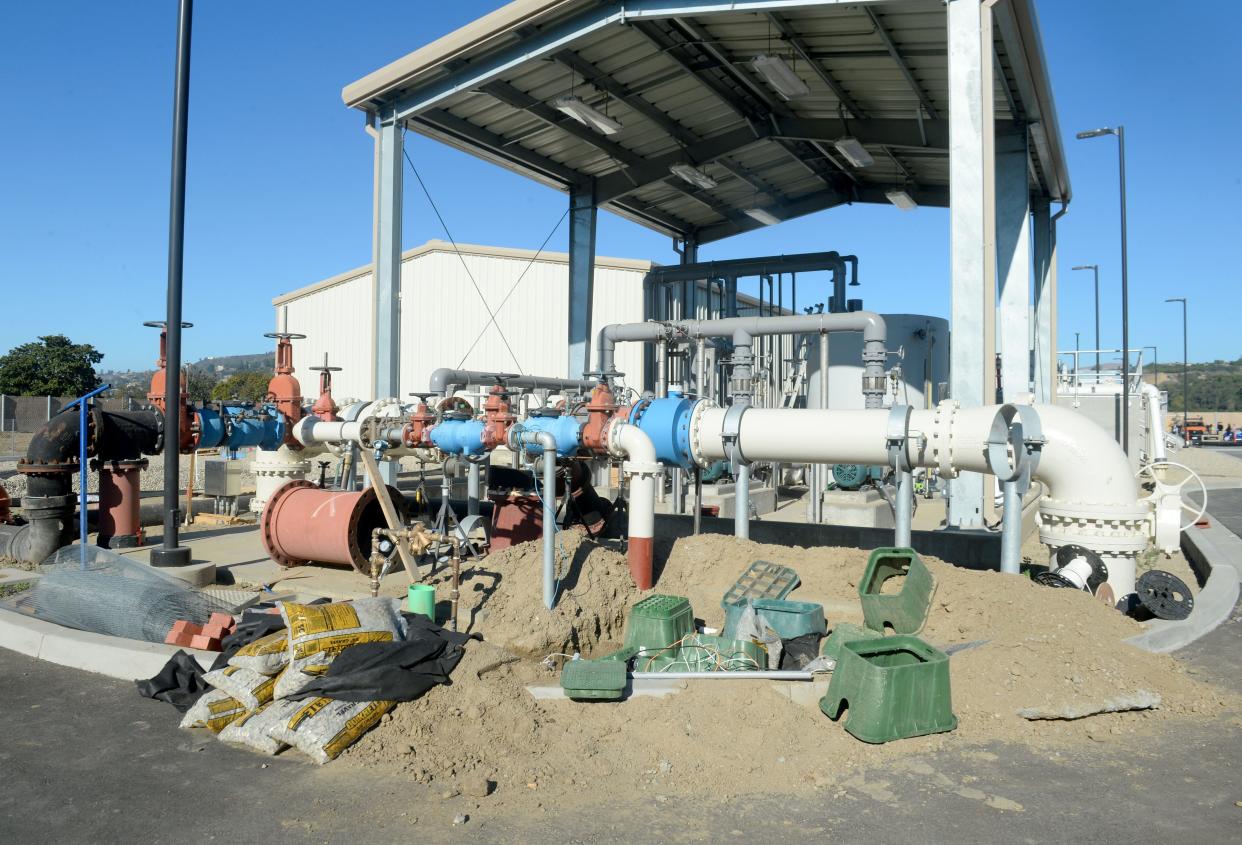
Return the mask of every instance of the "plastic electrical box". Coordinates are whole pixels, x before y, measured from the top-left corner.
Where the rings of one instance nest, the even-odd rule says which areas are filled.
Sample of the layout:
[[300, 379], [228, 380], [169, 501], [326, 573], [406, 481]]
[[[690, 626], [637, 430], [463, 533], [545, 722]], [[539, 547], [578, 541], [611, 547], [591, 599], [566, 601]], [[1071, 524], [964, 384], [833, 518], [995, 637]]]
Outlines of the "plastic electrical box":
[[[914, 634], [921, 631], [926, 621], [935, 587], [935, 579], [912, 548], [877, 548], [871, 554], [858, 589], [866, 626], [881, 633], [890, 627], [896, 634]], [[885, 582], [898, 577], [904, 577], [900, 591], [888, 594], [883, 593]]]
[[876, 639], [883, 637], [882, 633], [871, 629], [847, 623], [838, 623], [824, 641], [820, 655], [834, 659], [839, 659], [841, 650], [844, 643], [856, 641]]
[[[782, 640], [792, 639], [814, 633], [822, 635], [828, 630], [822, 604], [778, 599], [753, 599], [752, 603], [758, 617], [776, 632]], [[727, 607], [723, 634], [728, 637], [735, 636], [737, 626], [746, 608], [746, 601]]]
[[882, 743], [898, 739], [954, 730], [958, 722], [952, 711], [948, 656], [919, 638], [911, 636], [894, 636], [843, 643], [826, 695], [820, 701], [820, 709], [834, 721], [848, 710], [844, 727], [853, 736], [867, 743]]
[[693, 613], [689, 600], [684, 597], [661, 594], [653, 594], [641, 600], [631, 608], [625, 634], [625, 650], [633, 650], [641, 660], [644, 655], [649, 657], [677, 643], [693, 632]]

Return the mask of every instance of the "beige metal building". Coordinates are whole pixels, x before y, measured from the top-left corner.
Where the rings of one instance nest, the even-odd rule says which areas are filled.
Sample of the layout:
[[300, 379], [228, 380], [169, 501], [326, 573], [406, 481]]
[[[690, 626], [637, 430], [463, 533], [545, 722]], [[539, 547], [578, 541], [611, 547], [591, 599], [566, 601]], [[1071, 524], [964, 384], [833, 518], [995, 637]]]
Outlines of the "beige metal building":
[[[426, 389], [431, 372], [440, 367], [564, 377], [568, 368], [568, 256], [564, 253], [534, 251], [459, 243], [460, 256], [449, 242], [433, 240], [403, 253], [401, 279], [401, 394]], [[372, 267], [368, 264], [274, 298], [277, 329], [308, 335], [295, 343], [294, 363], [308, 397], [316, 382], [308, 367], [322, 364], [325, 351], [331, 365], [343, 367], [333, 378], [336, 398], [374, 398], [374, 296]], [[592, 321], [594, 325], [643, 320], [642, 280], [653, 262], [629, 259], [597, 257]], [[631, 344], [618, 352], [618, 362], [625, 372], [641, 373], [642, 349]]]

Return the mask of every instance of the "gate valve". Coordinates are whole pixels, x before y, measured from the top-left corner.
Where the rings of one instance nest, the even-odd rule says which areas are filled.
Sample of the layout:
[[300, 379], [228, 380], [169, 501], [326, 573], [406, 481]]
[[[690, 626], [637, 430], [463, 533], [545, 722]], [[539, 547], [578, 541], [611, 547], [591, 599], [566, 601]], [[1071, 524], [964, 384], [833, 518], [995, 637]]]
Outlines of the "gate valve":
[[496, 384], [492, 387], [484, 404], [484, 427], [482, 439], [485, 448], [490, 450], [506, 443], [509, 430], [516, 421], [516, 415], [512, 413], [509, 394], [505, 386], [505, 379], [514, 377], [508, 374], [495, 374]]
[[585, 375], [600, 378], [600, 382], [592, 391], [588, 402], [585, 408], [588, 418], [582, 430], [582, 442], [585, 447], [596, 453], [608, 453], [607, 437], [608, 427], [613, 417], [617, 414], [619, 406], [610, 386], [602, 373], [592, 372]]
[[269, 382], [267, 398], [286, 418], [289, 428], [301, 418], [303, 398], [299, 381], [293, 374], [294, 370], [292, 358], [293, 354], [292, 339], [304, 339], [307, 335], [285, 332], [265, 333], [264, 337], [277, 339], [277, 345], [275, 355], [275, 373]]
[[[167, 357], [167, 321], [145, 321], [143, 326], [160, 329], [160, 345], [156, 371], [152, 377], [147, 398], [150, 403], [162, 413], [166, 415]], [[179, 437], [178, 450], [183, 453], [193, 451], [198, 442], [197, 419], [188, 396], [187, 377], [183, 369], [180, 374], [179, 383]], [[192, 328], [194, 324], [182, 321], [181, 328]]]
[[339, 408], [332, 396], [331, 389], [333, 372], [341, 371], [341, 367], [328, 366], [328, 355], [325, 351], [323, 365], [308, 368], [320, 373], [319, 380], [320, 395], [311, 409], [314, 415], [325, 422], [333, 422], [338, 421], [337, 412]]
[[436, 421], [436, 415], [428, 408], [427, 397], [438, 395], [433, 392], [416, 393], [408, 394], [417, 397], [419, 401], [403, 429], [402, 437], [404, 445], [409, 448], [431, 447], [430, 432]]

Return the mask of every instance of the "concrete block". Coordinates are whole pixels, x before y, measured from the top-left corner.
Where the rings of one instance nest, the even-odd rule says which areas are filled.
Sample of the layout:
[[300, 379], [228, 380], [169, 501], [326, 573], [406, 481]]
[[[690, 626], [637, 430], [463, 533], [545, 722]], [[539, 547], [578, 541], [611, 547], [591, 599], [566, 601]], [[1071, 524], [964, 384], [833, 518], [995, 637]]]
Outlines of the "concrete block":
[[876, 528], [893, 528], [894, 521], [891, 507], [874, 488], [866, 488], [858, 491], [832, 490], [823, 492], [823, 521], [829, 524]]
[[31, 657], [38, 657], [44, 636], [43, 631], [36, 627], [25, 623], [34, 622], [44, 625], [48, 624], [16, 612], [0, 609], [0, 646]]

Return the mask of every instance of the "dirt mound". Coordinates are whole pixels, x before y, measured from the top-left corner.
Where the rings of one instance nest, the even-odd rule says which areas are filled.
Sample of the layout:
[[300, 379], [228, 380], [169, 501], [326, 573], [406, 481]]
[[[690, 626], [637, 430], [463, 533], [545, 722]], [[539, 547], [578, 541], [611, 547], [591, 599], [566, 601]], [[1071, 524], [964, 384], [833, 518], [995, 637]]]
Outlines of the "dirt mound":
[[[549, 611], [543, 605], [542, 541], [527, 542], [492, 554], [480, 561], [463, 567], [459, 619], [462, 630], [481, 633], [488, 642], [526, 658], [540, 660], [550, 654], [578, 652], [590, 658], [605, 645], [609, 651], [620, 644], [628, 608], [639, 598], [631, 581], [625, 556], [614, 549], [598, 545], [579, 531], [569, 530], [557, 534], [556, 567], [559, 579], [557, 607]], [[448, 596], [449, 573], [443, 572], [428, 582], [437, 584], [440, 599]]]
[[[1121, 642], [1142, 627], [1080, 592], [1039, 587], [1024, 578], [957, 569], [931, 557], [923, 559], [938, 581], [924, 638], [938, 647], [978, 643], [951, 656], [952, 703], [960, 726], [950, 733], [873, 746], [859, 742], [819, 711], [810, 695], [803, 704], [790, 700], [788, 687], [764, 681], [692, 682], [676, 695], [614, 703], [536, 702], [524, 688], [529, 684], [556, 686], [558, 674], [535, 660], [554, 650], [602, 653], [621, 641], [625, 612], [636, 599], [622, 556], [571, 534], [563, 535], [568, 594], [552, 613], [541, 608], [538, 542], [493, 555], [463, 588], [487, 642], [471, 644], [451, 686], [436, 687], [419, 701], [397, 707], [391, 718], [346, 753], [343, 765], [385, 766], [422, 782], [441, 781], [449, 793], [483, 777], [497, 783], [492, 802], [554, 807], [579, 795], [596, 801], [601, 782], [619, 791], [666, 795], [710, 793], [718, 797], [759, 792], [813, 790], [852, 776], [854, 769], [913, 753], [1003, 740], [1037, 746], [1130, 739], [1171, 719], [1209, 715], [1240, 704], [1233, 695], [1189, 678], [1175, 659], [1139, 651]], [[690, 597], [697, 616], [713, 626], [722, 623], [721, 595], [748, 564], [759, 558], [795, 567], [803, 581], [791, 598], [822, 603], [831, 625], [862, 620], [856, 589], [868, 555], [855, 549], [778, 547], [707, 535], [666, 544], [656, 554], [665, 558], [657, 590]], [[1141, 692], [1159, 695], [1161, 709], [1064, 721], [1029, 721], [1016, 714], [1022, 708], [1059, 709]]]

